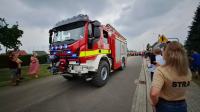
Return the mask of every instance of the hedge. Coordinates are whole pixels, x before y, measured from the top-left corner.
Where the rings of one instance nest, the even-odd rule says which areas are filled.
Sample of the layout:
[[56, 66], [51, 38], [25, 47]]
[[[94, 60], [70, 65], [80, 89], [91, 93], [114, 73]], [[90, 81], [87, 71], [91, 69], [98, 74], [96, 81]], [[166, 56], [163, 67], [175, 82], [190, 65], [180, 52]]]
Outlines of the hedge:
[[8, 61], [8, 56], [6, 55], [0, 55], [0, 68], [4, 68], [8, 67], [8, 63], [7, 65]]
[[[0, 55], [0, 68], [8, 68], [8, 55]], [[19, 58], [23, 61], [22, 66], [28, 66], [30, 63], [30, 59], [31, 55], [24, 55], [26, 56], [22, 56]], [[44, 55], [36, 57], [39, 59], [40, 64], [44, 64], [47, 63], [48, 57], [48, 55]]]

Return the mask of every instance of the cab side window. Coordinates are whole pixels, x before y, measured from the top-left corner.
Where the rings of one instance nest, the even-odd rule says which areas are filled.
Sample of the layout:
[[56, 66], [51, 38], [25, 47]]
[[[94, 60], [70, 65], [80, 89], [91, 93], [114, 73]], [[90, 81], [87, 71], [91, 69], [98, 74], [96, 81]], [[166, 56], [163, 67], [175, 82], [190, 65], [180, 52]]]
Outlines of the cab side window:
[[107, 31], [103, 31], [103, 42], [107, 44], [108, 44], [108, 32]]
[[88, 26], [88, 34], [89, 38], [92, 38], [93, 34], [92, 33], [92, 27], [91, 22]]

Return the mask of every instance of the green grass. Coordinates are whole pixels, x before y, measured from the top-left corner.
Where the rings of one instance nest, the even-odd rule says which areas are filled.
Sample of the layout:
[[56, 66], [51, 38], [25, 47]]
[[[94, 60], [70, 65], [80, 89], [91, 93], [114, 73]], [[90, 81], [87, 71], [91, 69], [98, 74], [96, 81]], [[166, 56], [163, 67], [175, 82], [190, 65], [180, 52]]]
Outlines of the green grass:
[[[10, 84], [10, 80], [11, 74], [8, 68], [3, 68], [5, 69], [0, 69], [0, 87], [9, 85]], [[40, 65], [39, 78], [40, 78], [48, 76], [52, 75], [51, 74], [48, 70], [47, 67], [50, 65], [46, 64], [42, 64]], [[32, 78], [28, 75], [28, 71], [29, 67], [28, 66], [24, 66], [23, 68], [22, 66], [22, 75], [24, 79], [23, 80], [23, 81], [27, 81], [36, 79], [37, 78]]]

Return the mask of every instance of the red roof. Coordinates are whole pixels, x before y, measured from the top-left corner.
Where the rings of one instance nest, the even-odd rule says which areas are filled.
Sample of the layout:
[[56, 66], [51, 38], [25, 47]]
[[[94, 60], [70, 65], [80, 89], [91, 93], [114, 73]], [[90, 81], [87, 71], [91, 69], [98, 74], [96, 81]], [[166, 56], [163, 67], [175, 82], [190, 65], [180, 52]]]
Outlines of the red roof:
[[20, 54], [19, 55], [19, 56], [23, 56], [28, 54], [27, 53], [25, 50], [20, 50], [15, 52]]

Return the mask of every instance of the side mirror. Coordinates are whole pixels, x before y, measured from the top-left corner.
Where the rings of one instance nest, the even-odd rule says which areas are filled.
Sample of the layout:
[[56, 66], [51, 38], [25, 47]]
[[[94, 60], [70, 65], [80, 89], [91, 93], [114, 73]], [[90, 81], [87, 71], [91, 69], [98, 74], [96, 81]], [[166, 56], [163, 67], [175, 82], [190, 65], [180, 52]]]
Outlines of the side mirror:
[[53, 43], [52, 42], [52, 34], [53, 34], [52, 30], [49, 30], [49, 44]]
[[101, 34], [100, 28], [101, 24], [99, 21], [96, 20], [89, 23], [91, 23], [89, 26], [89, 37], [99, 38]]
[[52, 44], [52, 37], [49, 37], [49, 44]]
[[101, 34], [100, 28], [98, 27], [94, 27], [93, 32], [94, 30], [94, 36], [95, 38], [99, 38]]

